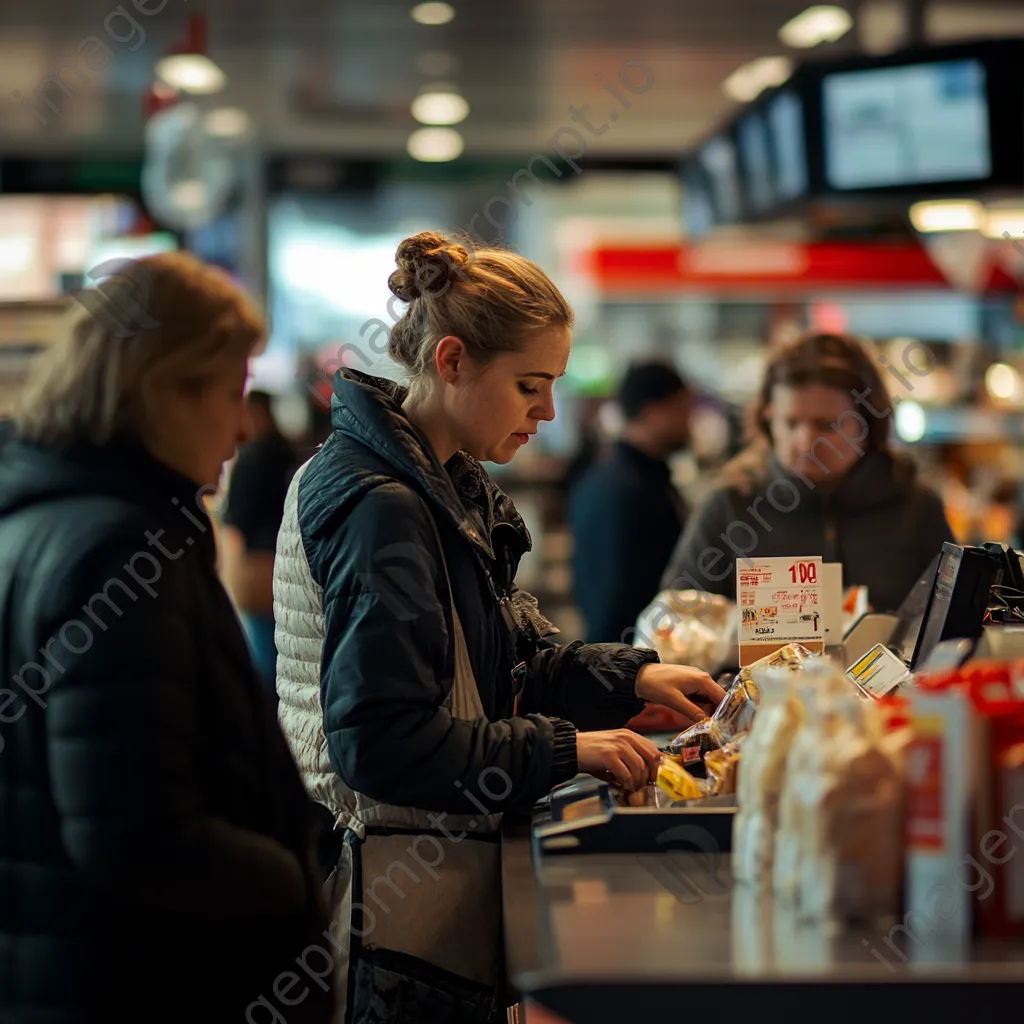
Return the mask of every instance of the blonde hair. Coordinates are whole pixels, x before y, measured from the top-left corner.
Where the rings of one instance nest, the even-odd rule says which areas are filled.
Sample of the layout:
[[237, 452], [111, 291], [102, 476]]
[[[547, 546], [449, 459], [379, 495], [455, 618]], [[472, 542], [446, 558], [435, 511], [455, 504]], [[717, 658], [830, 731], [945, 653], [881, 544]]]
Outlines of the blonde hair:
[[63, 332], [37, 361], [14, 419], [20, 435], [47, 446], [63, 446], [82, 439], [101, 445], [118, 438], [147, 441], [160, 414], [160, 399], [173, 389], [199, 388], [237, 359], [252, 354], [265, 340], [264, 322], [246, 295], [222, 272], [185, 253], [170, 253], [122, 263], [97, 288], [81, 293]]
[[534, 263], [514, 253], [493, 247], [473, 249], [472, 257], [463, 245], [434, 232], [424, 232], [403, 240], [396, 252], [397, 269], [387, 280], [392, 293], [410, 305], [391, 332], [388, 351], [392, 358], [408, 370], [415, 386], [430, 370], [436, 345], [447, 335], [458, 336], [473, 357], [485, 363], [501, 352], [518, 351], [525, 340], [554, 327], [572, 328], [574, 317], [570, 305], [548, 276]]

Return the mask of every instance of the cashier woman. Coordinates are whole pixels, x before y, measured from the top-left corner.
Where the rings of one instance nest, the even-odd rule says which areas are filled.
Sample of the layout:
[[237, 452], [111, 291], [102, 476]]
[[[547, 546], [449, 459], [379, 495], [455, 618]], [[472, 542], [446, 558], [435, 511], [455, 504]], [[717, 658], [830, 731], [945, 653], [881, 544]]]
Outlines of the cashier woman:
[[[563, 296], [537, 265], [504, 250], [466, 248], [425, 232], [400, 244], [388, 286], [407, 309], [387, 337], [389, 354], [409, 372], [409, 388], [347, 369], [335, 377], [332, 434], [291, 483], [277, 553], [274, 590], [281, 722], [310, 792], [333, 818], [338, 846], [332, 892], [336, 926], [351, 939], [337, 982], [349, 1022], [504, 1020], [496, 812], [528, 808], [554, 786], [584, 772], [612, 777], [631, 789], [649, 780], [659, 755], [653, 743], [621, 727], [649, 701], [670, 706], [694, 720], [720, 701], [725, 694], [698, 669], [658, 664], [655, 652], [614, 644], [558, 646], [531, 596], [515, 588], [516, 568], [532, 542], [520, 514], [480, 463], [508, 464], [555, 415], [552, 392], [568, 361], [573, 315]], [[387, 334], [382, 321], [366, 342]]]
[[[869, 601], [876, 611], [895, 611], [945, 542], [954, 539], [938, 496], [917, 479], [915, 465], [890, 451], [893, 399], [875, 363], [856, 339], [842, 335], [810, 334], [775, 352], [769, 359], [752, 414], [752, 444], [724, 468], [721, 482], [687, 526], [661, 582], [664, 587], [697, 588], [735, 598], [736, 558], [820, 555], [824, 561], [842, 563], [844, 586], [866, 585]], [[889, 370], [904, 398], [910, 394], [915, 377], [929, 371], [919, 350]]]

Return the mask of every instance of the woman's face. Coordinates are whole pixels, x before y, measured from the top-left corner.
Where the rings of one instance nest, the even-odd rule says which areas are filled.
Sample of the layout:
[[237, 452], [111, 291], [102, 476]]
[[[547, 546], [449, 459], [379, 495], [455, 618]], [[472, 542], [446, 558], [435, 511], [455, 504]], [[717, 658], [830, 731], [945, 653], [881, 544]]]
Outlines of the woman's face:
[[170, 396], [158, 413], [160, 420], [160, 434], [153, 446], [153, 454], [200, 486], [218, 487], [224, 464], [234, 456], [238, 445], [248, 440], [252, 433], [252, 423], [245, 399], [245, 389], [248, 376], [248, 359], [239, 357], [216, 376], [195, 389], [182, 389]]
[[856, 440], [859, 423], [856, 416], [848, 416], [836, 424], [842, 414], [855, 408], [852, 395], [841, 389], [819, 384], [808, 384], [800, 386], [774, 385], [770, 403], [766, 411], [776, 459], [788, 471], [802, 475], [813, 482], [838, 481], [850, 470], [859, 456], [857, 448], [844, 440], [846, 432]]
[[466, 364], [445, 389], [445, 405], [460, 447], [478, 460], [507, 464], [536, 432], [541, 422], [553, 420], [555, 416], [552, 392], [554, 381], [564, 373], [570, 352], [571, 338], [569, 330], [560, 326], [528, 339], [520, 351], [499, 354], [483, 365], [465, 356]]

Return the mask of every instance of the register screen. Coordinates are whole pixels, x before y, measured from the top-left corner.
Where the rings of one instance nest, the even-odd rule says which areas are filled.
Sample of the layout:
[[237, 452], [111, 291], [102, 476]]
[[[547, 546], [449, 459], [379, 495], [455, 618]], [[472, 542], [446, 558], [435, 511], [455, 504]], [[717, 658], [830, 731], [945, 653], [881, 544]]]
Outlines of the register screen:
[[825, 157], [827, 180], [833, 189], [849, 189], [911, 185], [943, 181], [986, 180], [992, 173], [985, 67], [977, 60], [971, 59], [837, 73], [826, 77], [823, 84]]
[[962, 548], [955, 553], [943, 552], [940, 559], [935, 580], [933, 594], [922, 629], [913, 667], [918, 668], [925, 663], [933, 650], [941, 640], [949, 609], [952, 595], [961, 562]]

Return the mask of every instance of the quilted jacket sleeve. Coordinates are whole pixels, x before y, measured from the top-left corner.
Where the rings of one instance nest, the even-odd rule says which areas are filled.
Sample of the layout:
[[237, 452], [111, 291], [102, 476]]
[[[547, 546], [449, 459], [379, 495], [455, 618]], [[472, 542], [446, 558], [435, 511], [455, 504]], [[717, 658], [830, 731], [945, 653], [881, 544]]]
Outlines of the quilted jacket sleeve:
[[576, 774], [575, 729], [570, 723], [536, 715], [501, 721], [455, 719], [443, 705], [451, 687], [448, 632], [444, 610], [449, 598], [435, 536], [424, 501], [405, 485], [390, 482], [365, 493], [334, 533], [311, 544], [310, 570], [323, 589], [325, 636], [321, 675], [324, 728], [332, 764], [346, 784], [376, 800], [437, 811], [474, 814], [480, 810], [463, 795], [468, 789], [490, 812], [534, 803], [554, 785]]
[[89, 648], [69, 662], [48, 691], [46, 713], [48, 765], [66, 851], [81, 875], [116, 901], [129, 894], [135, 909], [212, 919], [300, 915], [311, 896], [309, 882], [296, 856], [274, 839], [239, 827], [209, 812], [202, 797], [203, 751], [208, 742], [201, 717], [202, 703], [211, 699], [190, 617], [193, 574], [201, 571], [189, 557], [167, 563], [152, 596], [139, 594], [133, 602], [103, 582], [120, 579], [137, 548], [142, 526], [99, 541], [72, 564], [39, 627], [56, 635], [62, 621], [69, 622], [96, 593], [109, 594], [119, 606], [119, 617], [102, 631], [94, 627]]

